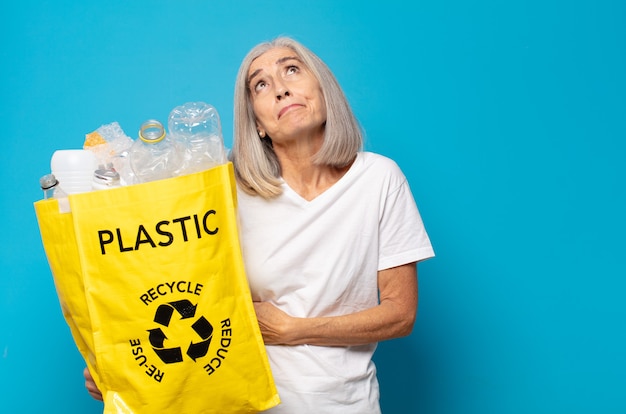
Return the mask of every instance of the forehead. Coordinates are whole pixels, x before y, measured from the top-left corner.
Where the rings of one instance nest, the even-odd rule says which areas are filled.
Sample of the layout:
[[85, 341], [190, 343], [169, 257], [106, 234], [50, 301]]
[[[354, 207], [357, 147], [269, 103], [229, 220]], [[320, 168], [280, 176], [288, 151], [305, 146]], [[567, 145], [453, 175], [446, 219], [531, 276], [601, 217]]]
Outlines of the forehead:
[[248, 77], [254, 72], [259, 70], [268, 69], [272, 67], [280, 64], [285, 58], [292, 57], [301, 60], [297, 53], [293, 50], [289, 48], [285, 47], [276, 47], [268, 50], [253, 60], [249, 68], [248, 73]]

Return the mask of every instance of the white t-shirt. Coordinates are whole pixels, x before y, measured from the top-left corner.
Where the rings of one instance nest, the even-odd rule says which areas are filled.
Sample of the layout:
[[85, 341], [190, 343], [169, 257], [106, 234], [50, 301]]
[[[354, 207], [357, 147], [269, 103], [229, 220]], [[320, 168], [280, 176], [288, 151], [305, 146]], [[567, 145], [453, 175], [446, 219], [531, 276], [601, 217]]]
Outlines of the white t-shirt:
[[[406, 179], [394, 161], [376, 154], [364, 152], [359, 154], [351, 167], [338, 182], [311, 201], [305, 200], [283, 183], [283, 195], [270, 201], [238, 192], [239, 214], [242, 249], [253, 300], [268, 301], [294, 317], [319, 317], [349, 314], [378, 305], [377, 271], [433, 257], [434, 253]], [[266, 346], [273, 374], [282, 403], [267, 412], [292, 414], [323, 413], [360, 414], [379, 413], [379, 392], [375, 366], [371, 359], [377, 344], [359, 346], [331, 347], [305, 345], [297, 346]]]

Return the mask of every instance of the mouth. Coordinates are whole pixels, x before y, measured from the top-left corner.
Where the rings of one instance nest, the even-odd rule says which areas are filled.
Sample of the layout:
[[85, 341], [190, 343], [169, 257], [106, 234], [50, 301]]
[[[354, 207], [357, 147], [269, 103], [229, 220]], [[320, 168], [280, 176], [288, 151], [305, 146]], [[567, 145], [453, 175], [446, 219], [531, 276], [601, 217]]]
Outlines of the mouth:
[[297, 107], [301, 107], [303, 105], [295, 104], [290, 104], [292, 105], [288, 105], [281, 109], [279, 113], [278, 114], [278, 119], [279, 119], [288, 111]]

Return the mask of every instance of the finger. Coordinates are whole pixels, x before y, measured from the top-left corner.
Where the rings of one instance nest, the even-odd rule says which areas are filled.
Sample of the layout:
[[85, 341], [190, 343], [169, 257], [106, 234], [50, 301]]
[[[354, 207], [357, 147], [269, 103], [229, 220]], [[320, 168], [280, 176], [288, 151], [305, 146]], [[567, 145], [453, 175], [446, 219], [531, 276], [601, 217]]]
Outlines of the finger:
[[90, 396], [94, 399], [99, 401], [103, 401], [103, 399], [102, 394], [98, 391], [99, 392], [95, 392], [89, 391]]
[[87, 390], [91, 397], [99, 401], [103, 401], [103, 397], [94, 380], [87, 366], [83, 371], [83, 375], [85, 379], [85, 386]]

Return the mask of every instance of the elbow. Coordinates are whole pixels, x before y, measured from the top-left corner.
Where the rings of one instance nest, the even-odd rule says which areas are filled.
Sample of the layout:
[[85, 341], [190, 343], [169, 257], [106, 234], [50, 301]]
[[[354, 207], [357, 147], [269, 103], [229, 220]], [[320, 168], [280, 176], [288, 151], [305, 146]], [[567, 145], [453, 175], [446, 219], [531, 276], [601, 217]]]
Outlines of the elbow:
[[394, 336], [397, 338], [409, 336], [412, 332], [415, 324], [416, 318], [416, 313], [413, 311], [407, 311], [409, 312], [404, 312], [398, 317], [396, 325], [395, 334]]

